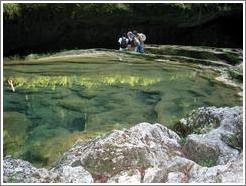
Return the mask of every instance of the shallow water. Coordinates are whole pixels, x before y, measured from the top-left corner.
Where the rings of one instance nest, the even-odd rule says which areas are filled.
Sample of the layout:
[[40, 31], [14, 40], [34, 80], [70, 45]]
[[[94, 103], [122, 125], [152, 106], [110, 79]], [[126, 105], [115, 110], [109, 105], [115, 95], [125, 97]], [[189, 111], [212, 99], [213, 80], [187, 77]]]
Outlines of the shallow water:
[[[102, 134], [111, 130], [130, 126], [141, 122], [160, 123], [171, 126], [191, 110], [203, 106], [228, 106], [243, 105], [237, 93], [238, 89], [221, 83], [213, 78], [219, 75], [214, 71], [189, 64], [166, 61], [161, 62], [139, 56], [109, 52], [102, 52], [97, 54], [68, 57], [59, 56], [55, 58], [45, 58], [31, 62], [12, 63], [4, 64], [4, 154], [8, 154], [28, 160], [38, 166], [46, 166], [52, 163], [78, 139], [88, 139]], [[6, 79], [12, 79], [16, 87], [16, 92], [11, 92]]]

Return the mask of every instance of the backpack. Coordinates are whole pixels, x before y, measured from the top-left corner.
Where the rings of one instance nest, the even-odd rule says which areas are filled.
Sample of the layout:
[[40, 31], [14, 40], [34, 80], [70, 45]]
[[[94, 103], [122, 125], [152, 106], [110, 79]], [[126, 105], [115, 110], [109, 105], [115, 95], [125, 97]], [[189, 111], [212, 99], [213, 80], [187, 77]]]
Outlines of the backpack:
[[122, 48], [127, 48], [127, 39], [124, 37], [123, 36], [120, 44], [121, 49]]
[[140, 37], [142, 41], [145, 41], [146, 39], [146, 35], [142, 33], [140, 33]]

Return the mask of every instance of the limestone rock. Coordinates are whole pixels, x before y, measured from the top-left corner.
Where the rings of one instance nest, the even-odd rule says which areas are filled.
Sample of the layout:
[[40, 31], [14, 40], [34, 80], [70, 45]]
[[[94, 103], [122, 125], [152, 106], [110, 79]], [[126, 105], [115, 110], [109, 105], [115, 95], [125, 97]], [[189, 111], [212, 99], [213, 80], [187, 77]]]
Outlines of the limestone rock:
[[79, 166], [75, 167], [68, 166], [64, 166], [59, 169], [58, 169], [54, 171], [58, 173], [56, 174], [59, 174], [61, 181], [61, 182], [66, 183], [92, 183], [93, 181], [93, 179], [90, 173], [83, 168], [84, 167]]
[[223, 165], [219, 165], [212, 167], [208, 168], [206, 167], [202, 167], [196, 164], [195, 163], [188, 175], [189, 179], [189, 181], [187, 182], [196, 183], [200, 182], [205, 183], [242, 183], [244, 182], [243, 175], [243, 157], [242, 152], [238, 157], [231, 159], [227, 164]]
[[166, 171], [164, 169], [158, 168], [149, 168], [145, 170], [144, 174], [143, 183], [157, 183], [164, 182], [166, 174]]
[[225, 183], [223, 182], [239, 183], [243, 182], [243, 160], [242, 145], [239, 149], [235, 143], [230, 143], [230, 135], [235, 135], [235, 139], [242, 144], [243, 128], [242, 107], [222, 108], [209, 107], [207, 108], [201, 108], [195, 111], [187, 118], [182, 119], [181, 124], [197, 129], [208, 126], [205, 131], [198, 133], [188, 135], [184, 145], [181, 144], [181, 139], [175, 132], [160, 124], [140, 123], [128, 129], [116, 130], [108, 135], [88, 141], [79, 141], [69, 150], [63, 154], [59, 161], [50, 169], [39, 169], [34, 167], [26, 161], [14, 159], [8, 156], [4, 157], [3, 166], [3, 177], [4, 182], [15, 183], [43, 183], [47, 182], [52, 183], [56, 182], [69, 183], [90, 183], [94, 182], [105, 183], [208, 183]]
[[171, 172], [169, 173], [168, 174], [167, 183], [183, 183], [187, 182], [188, 178], [187, 177], [184, 173], [180, 172]]
[[3, 159], [3, 182], [8, 183], [8, 182], [13, 183], [48, 183], [53, 182], [60, 181], [59, 177], [57, 174], [49, 172], [47, 169], [41, 168], [43, 169], [38, 169], [32, 166], [29, 162], [22, 160], [18, 159], [14, 159], [8, 156]]
[[227, 142], [226, 141], [224, 136], [235, 136], [236, 140], [240, 144], [242, 143], [243, 129], [242, 125], [243, 121], [242, 116], [242, 107], [224, 108], [209, 107], [205, 108], [201, 108], [191, 113], [191, 115], [186, 119], [181, 121], [184, 125], [192, 127], [195, 131], [200, 125], [201, 129], [206, 125], [211, 125], [210, 129], [205, 133], [201, 133], [191, 134], [187, 136], [186, 142], [183, 149], [186, 155], [191, 159], [197, 162], [209, 160], [211, 165], [220, 164], [224, 164], [228, 162], [232, 158], [240, 154], [240, 150]]
[[[120, 130], [116, 130], [106, 137], [93, 140], [88, 143], [78, 143], [67, 152], [59, 163], [61, 165], [71, 165], [71, 162], [80, 162], [83, 167], [92, 174], [95, 182], [106, 182], [116, 175], [121, 178], [125, 170], [139, 170], [142, 176], [141, 180], [144, 180], [144, 174], [146, 169], [151, 168], [155, 168], [159, 171], [162, 170], [164, 175], [168, 160], [174, 156], [182, 155], [181, 148], [179, 142], [180, 138], [176, 133], [159, 124], [141, 123], [129, 129]], [[157, 178], [154, 175], [153, 178], [148, 178], [147, 181], [161, 180], [161, 178]], [[122, 179], [118, 179], [119, 182]]]
[[18, 159], [14, 159], [9, 156], [8, 156], [4, 158], [3, 162], [3, 171], [4, 169], [3, 176], [3, 181], [6, 183], [54, 183], [58, 182], [67, 183], [89, 183], [93, 182], [92, 176], [85, 170], [81, 167], [75, 167], [65, 166], [61, 167], [58, 169], [54, 169], [48, 170], [44, 168], [36, 168], [26, 161]]
[[128, 183], [141, 183], [141, 174], [139, 170], [135, 169], [136, 170], [129, 170], [123, 171], [116, 175], [112, 177], [108, 180], [108, 183], [125, 183], [123, 182]]

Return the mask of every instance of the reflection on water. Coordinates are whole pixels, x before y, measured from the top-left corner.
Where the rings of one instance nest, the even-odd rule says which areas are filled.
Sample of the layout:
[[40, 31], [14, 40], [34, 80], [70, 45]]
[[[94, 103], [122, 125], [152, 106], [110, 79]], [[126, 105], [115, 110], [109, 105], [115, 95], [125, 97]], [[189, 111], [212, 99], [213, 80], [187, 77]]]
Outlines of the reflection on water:
[[[214, 80], [216, 73], [210, 70], [197, 68], [184, 64], [157, 62], [150, 59], [128, 56], [122, 56], [119, 62], [117, 54], [112, 55], [71, 58], [53, 61], [52, 59], [37, 63], [4, 65], [4, 154], [8, 154], [28, 160], [39, 166], [50, 165], [68, 148], [78, 139], [86, 139], [103, 134], [114, 129], [131, 126], [140, 122], [161, 123], [170, 126], [192, 109], [202, 106], [226, 106], [243, 105], [237, 94], [237, 89], [220, 83]], [[12, 79], [16, 88], [16, 92], [12, 93], [7, 84], [7, 79]]]

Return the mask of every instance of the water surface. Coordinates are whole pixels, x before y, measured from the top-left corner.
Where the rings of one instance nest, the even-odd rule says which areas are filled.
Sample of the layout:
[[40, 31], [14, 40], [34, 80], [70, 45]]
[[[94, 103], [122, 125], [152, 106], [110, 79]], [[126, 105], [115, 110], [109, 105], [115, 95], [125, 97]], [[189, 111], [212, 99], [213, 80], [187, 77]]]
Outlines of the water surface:
[[[26, 62], [15, 62], [4, 65], [4, 154], [8, 154], [28, 160], [38, 166], [46, 166], [52, 163], [79, 138], [85, 139], [103, 134], [114, 129], [128, 127], [141, 122], [161, 123], [167, 126], [171, 126], [191, 110], [203, 106], [228, 106], [243, 105], [237, 94], [238, 89], [224, 84], [213, 79], [220, 74], [215, 71], [182, 62], [158, 61], [141, 56], [124, 54], [113, 52], [102, 52], [93, 54], [87, 54], [79, 56], [59, 56]], [[16, 87], [16, 92], [12, 92], [7, 83], [7, 79], [12, 79]]]

